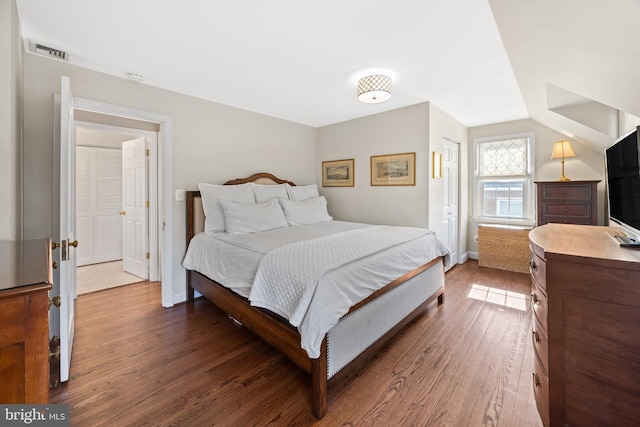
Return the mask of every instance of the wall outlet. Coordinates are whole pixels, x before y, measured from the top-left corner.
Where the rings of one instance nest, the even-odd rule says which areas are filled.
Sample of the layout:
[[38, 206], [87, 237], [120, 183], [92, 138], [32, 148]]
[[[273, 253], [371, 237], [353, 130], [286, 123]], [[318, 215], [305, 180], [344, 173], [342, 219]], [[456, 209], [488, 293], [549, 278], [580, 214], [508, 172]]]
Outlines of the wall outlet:
[[478, 242], [478, 237], [476, 234], [474, 237], [474, 241], [477, 242]]
[[180, 202], [185, 200], [185, 190], [183, 189], [176, 189], [175, 192], [175, 200]]

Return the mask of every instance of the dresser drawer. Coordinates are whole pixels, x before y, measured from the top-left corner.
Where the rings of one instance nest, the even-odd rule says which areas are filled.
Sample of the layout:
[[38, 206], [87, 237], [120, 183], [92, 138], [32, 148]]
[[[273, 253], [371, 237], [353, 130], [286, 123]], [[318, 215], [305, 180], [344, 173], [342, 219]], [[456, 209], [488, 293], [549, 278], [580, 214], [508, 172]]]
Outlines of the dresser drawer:
[[535, 279], [538, 285], [546, 292], [546, 261], [539, 257], [535, 252], [531, 252], [530, 261], [530, 271], [533, 279]]
[[539, 359], [534, 356], [534, 366], [532, 378], [534, 394], [537, 408], [544, 426], [549, 427], [549, 379], [542, 367]]
[[566, 183], [562, 183], [553, 185], [544, 185], [542, 195], [545, 200], [553, 199], [571, 201], [591, 201], [592, 187], [590, 184], [576, 184]]
[[546, 329], [542, 326], [540, 322], [534, 314], [532, 317], [532, 339], [534, 351], [536, 355], [540, 361], [545, 374], [548, 375], [549, 370], [548, 359], [548, 338], [546, 333]]
[[591, 204], [583, 203], [568, 203], [542, 202], [542, 214], [548, 219], [551, 217], [559, 217], [573, 220], [581, 218], [587, 219], [591, 219]]
[[531, 290], [531, 307], [533, 315], [539, 321], [539, 325], [544, 329], [545, 333], [548, 329], [548, 302], [547, 297], [540, 289], [535, 283], [535, 277], [532, 281]]

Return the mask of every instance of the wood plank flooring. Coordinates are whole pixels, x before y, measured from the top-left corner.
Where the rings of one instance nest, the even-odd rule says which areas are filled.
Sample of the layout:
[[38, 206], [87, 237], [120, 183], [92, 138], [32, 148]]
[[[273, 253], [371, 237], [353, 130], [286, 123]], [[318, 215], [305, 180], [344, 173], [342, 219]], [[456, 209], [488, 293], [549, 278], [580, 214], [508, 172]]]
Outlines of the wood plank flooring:
[[320, 422], [311, 415], [310, 377], [243, 328], [235, 326], [221, 311], [204, 299], [170, 308], [161, 308], [160, 283], [142, 283], [79, 296], [76, 311], [76, 330], [70, 380], [50, 392], [50, 402], [70, 404], [70, 422], [72, 426], [249, 426], [253, 425], [344, 426], [542, 426], [535, 407], [531, 383], [532, 361], [528, 299], [530, 278], [526, 275], [479, 267], [476, 261], [469, 261], [447, 273], [444, 305], [438, 307], [434, 301], [426, 314], [408, 325], [363, 367], [330, 383], [327, 414]]

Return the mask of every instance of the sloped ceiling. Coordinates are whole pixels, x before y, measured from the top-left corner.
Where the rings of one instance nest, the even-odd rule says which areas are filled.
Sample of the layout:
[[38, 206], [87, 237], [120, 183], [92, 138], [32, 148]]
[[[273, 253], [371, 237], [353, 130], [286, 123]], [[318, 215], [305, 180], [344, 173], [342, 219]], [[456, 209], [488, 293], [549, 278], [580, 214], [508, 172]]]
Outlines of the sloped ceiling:
[[[615, 136], [603, 117], [618, 110], [640, 117], [640, 0], [617, 0], [608, 2], [596, 0], [490, 0], [491, 8], [530, 117], [535, 120], [570, 137], [602, 149], [610, 145]], [[590, 119], [587, 110], [592, 110]]]
[[[33, 1], [16, 0], [21, 28], [27, 52], [34, 40], [69, 52], [69, 63], [125, 78], [129, 72], [141, 75], [146, 84], [303, 124], [318, 127], [423, 102], [430, 101], [468, 127], [502, 122], [529, 117], [576, 140], [601, 148], [608, 146], [612, 140], [609, 123], [590, 123], [601, 107], [615, 115], [617, 109], [640, 116], [640, 31], [640, 0], [454, 0], [440, 1], [334, 0], [312, 3], [289, 0], [250, 2], [230, 0], [159, 2], [151, 0], [113, 0], [93, 3], [82, 0]], [[380, 72], [393, 76], [393, 96], [389, 102], [374, 105], [360, 104], [355, 97], [358, 77]]]

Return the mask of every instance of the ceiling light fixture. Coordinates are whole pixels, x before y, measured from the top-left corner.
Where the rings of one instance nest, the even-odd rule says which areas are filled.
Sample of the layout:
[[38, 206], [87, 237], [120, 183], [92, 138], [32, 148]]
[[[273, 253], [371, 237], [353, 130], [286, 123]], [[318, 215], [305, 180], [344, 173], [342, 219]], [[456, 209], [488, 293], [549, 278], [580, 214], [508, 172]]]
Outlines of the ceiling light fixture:
[[372, 104], [379, 103], [389, 100], [391, 97], [391, 88], [392, 82], [391, 77], [384, 75], [370, 75], [360, 79], [358, 82], [358, 99], [360, 102]]

